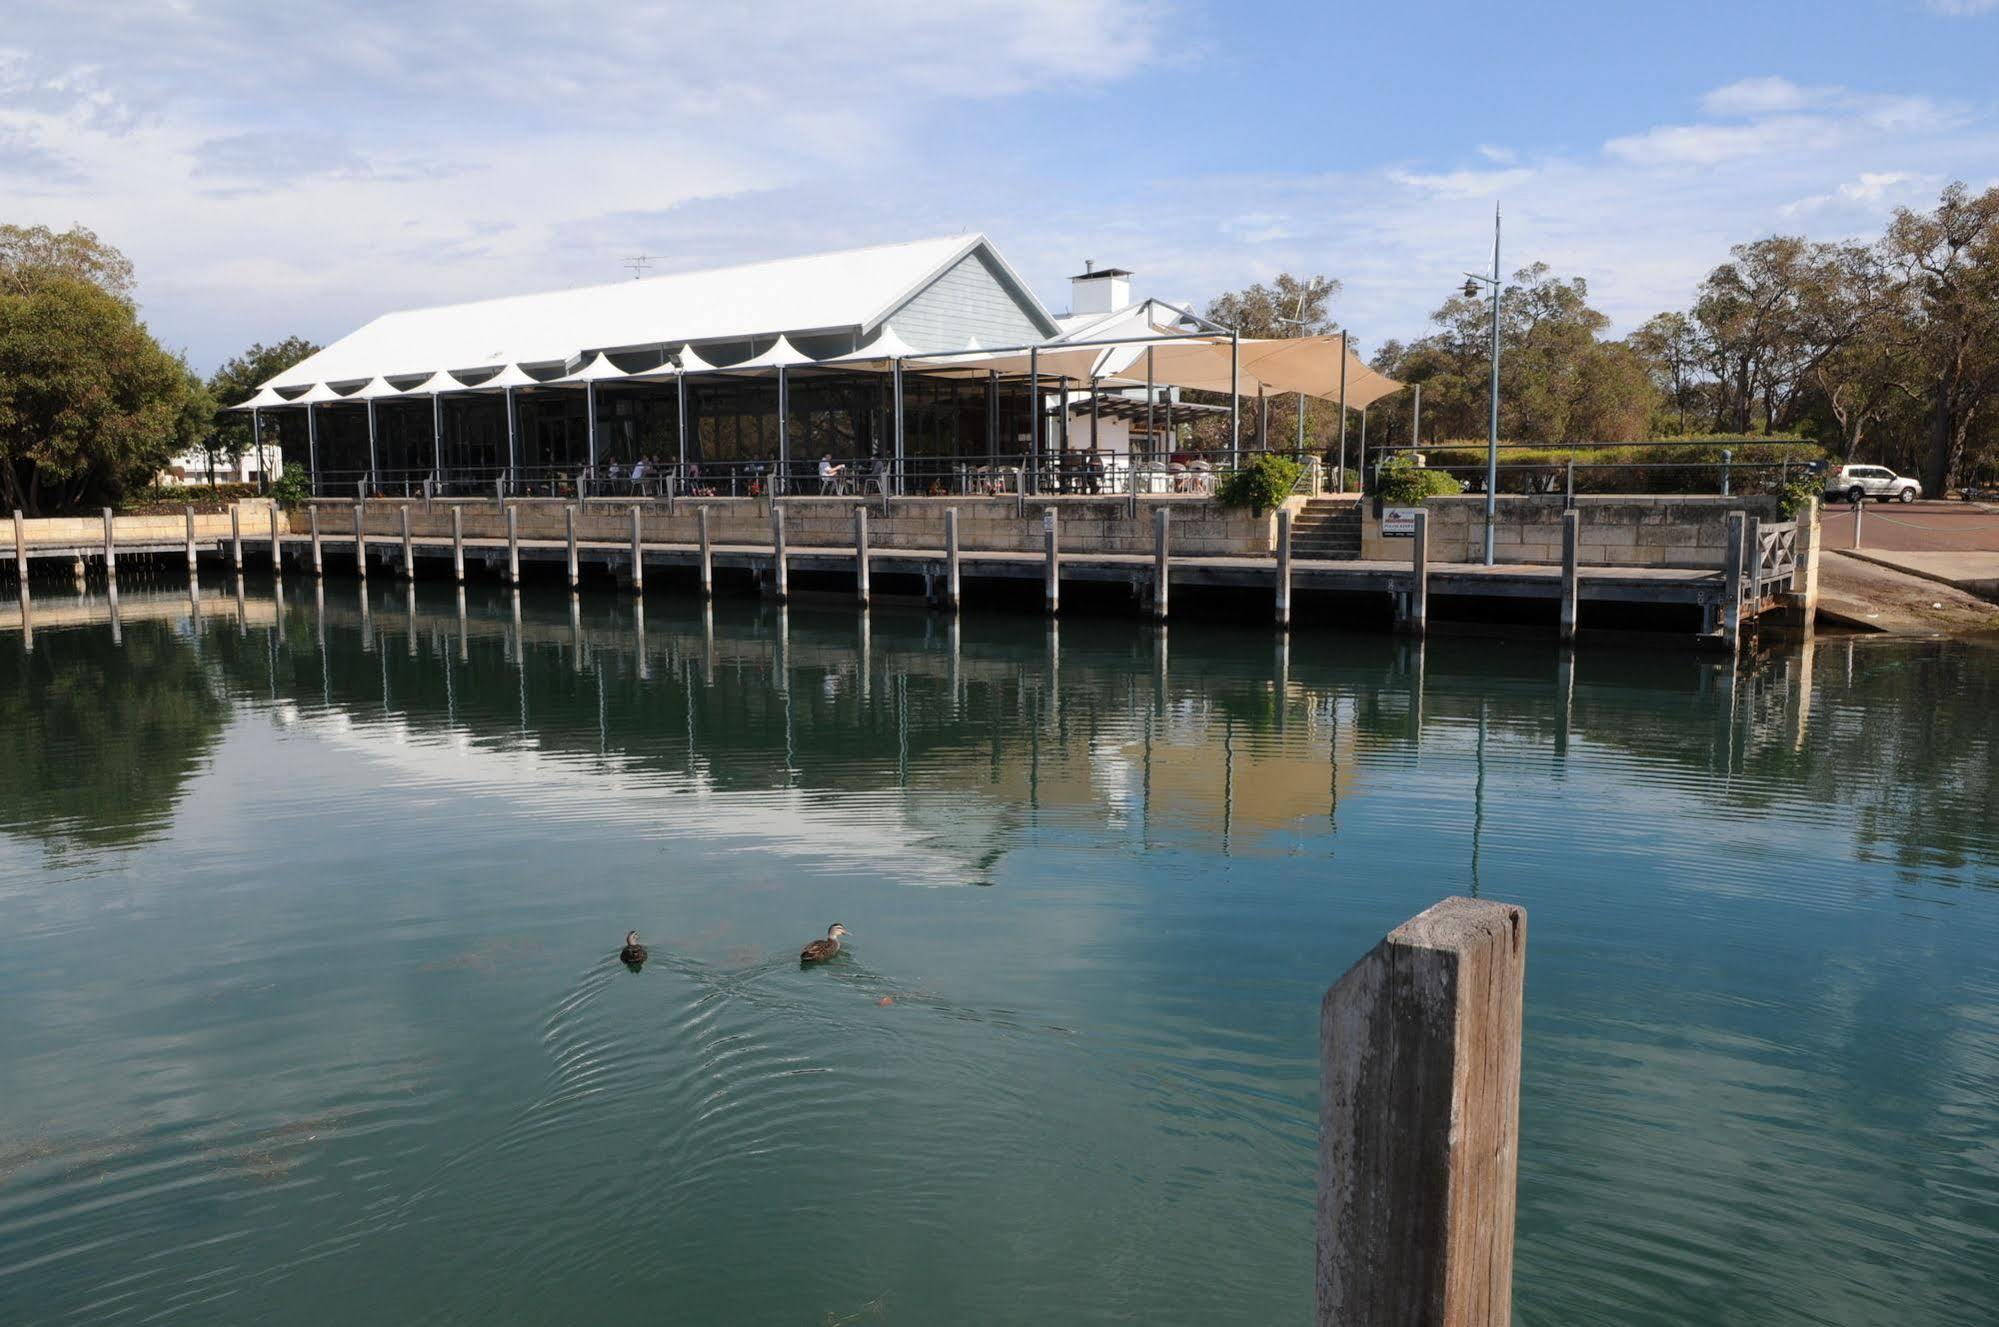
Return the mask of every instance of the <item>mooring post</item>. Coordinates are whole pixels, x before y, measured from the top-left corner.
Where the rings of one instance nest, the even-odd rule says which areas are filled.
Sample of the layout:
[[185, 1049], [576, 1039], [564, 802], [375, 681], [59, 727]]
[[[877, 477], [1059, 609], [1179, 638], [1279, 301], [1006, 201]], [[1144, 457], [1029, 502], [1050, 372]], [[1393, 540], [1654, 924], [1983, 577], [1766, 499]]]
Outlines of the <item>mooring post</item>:
[[1162, 505], [1154, 513], [1154, 543], [1153, 617], [1163, 622], [1168, 616], [1170, 572], [1170, 509]]
[[1317, 1323], [1322, 1327], [1405, 1327], [1410, 1324], [1510, 1327], [1527, 913], [1517, 906], [1453, 896], [1397, 927], [1329, 989], [1322, 1004], [1319, 1168], [1317, 1184]]
[[280, 505], [274, 499], [270, 504], [268, 510], [271, 565], [274, 578], [282, 578], [282, 531], [280, 522], [282, 513]]
[[28, 584], [28, 564], [26, 546], [24, 517], [21, 510], [15, 509], [12, 514], [17, 579], [23, 588]]
[[192, 583], [198, 572], [196, 543], [195, 538], [195, 514], [192, 506], [184, 506], [185, 553], [188, 571]]
[[784, 509], [773, 500], [770, 511], [773, 549], [774, 571], [773, 589], [776, 598], [780, 603], [788, 600], [788, 561], [786, 547]]
[[710, 529], [710, 508], [705, 504], [697, 508], [697, 516], [700, 594], [704, 597], [711, 597], [713, 593], [713, 568]]
[[1406, 628], [1418, 636], [1425, 634], [1427, 625], [1428, 570], [1427, 549], [1428, 511], [1419, 507], [1414, 514], [1411, 547], [1412, 567]]
[[405, 579], [413, 581], [414, 570], [410, 504], [406, 501], [400, 505], [400, 532], [402, 552], [402, 574]]
[[1051, 614], [1059, 612], [1060, 584], [1060, 563], [1058, 519], [1055, 509], [1051, 507], [1043, 512], [1045, 567], [1044, 599], [1046, 611]]
[[1790, 588], [1793, 601], [1808, 632], [1815, 620], [1818, 597], [1818, 569], [1821, 543], [1820, 506], [1817, 498], [1806, 498], [1796, 515], [1796, 536], [1793, 579]]
[[1288, 627], [1290, 621], [1292, 578], [1292, 512], [1287, 508], [1280, 508], [1276, 514], [1277, 520], [1276, 578], [1275, 591], [1275, 621], [1279, 627]]
[[946, 556], [945, 603], [947, 610], [955, 613], [960, 608], [960, 551], [959, 516], [957, 508], [953, 507], [945, 511], [945, 552]]
[[461, 585], [464, 580], [464, 568], [462, 507], [454, 503], [451, 510], [452, 526], [453, 558], [454, 581]]
[[315, 577], [323, 576], [323, 567], [319, 510], [317, 503], [309, 503], [308, 508], [312, 569]]
[[569, 587], [574, 591], [580, 584], [577, 538], [577, 509], [575, 505], [567, 505], [565, 509], [567, 574]]
[[520, 580], [518, 530], [518, 509], [509, 505], [506, 509], [506, 532], [508, 557], [507, 576], [509, 584], [518, 585]]
[[1853, 504], [1853, 527], [1850, 548], [1854, 550], [1860, 549], [1861, 545], [1862, 521], [1866, 500], [1864, 496]]
[[636, 504], [631, 508], [630, 521], [630, 534], [632, 569], [632, 589], [635, 594], [643, 593], [643, 557], [641, 511]]
[[243, 572], [243, 561], [240, 516], [240, 504], [232, 503], [230, 510], [232, 568], [239, 577]]
[[1743, 536], [1745, 532], [1746, 513], [1739, 511], [1727, 512], [1724, 545], [1722, 628], [1724, 642], [1732, 652], [1739, 646], [1744, 579], [1743, 552]]
[[870, 598], [870, 586], [867, 517], [865, 503], [855, 508], [854, 521], [854, 532], [856, 552], [856, 577], [857, 597], [860, 604], [866, 607]]
[[107, 584], [116, 581], [115, 518], [112, 508], [107, 507], [102, 509], [102, 515], [104, 546], [104, 567]]
[[1578, 624], [1580, 547], [1579, 512], [1572, 508], [1562, 512], [1562, 572], [1559, 615], [1560, 640], [1571, 643], [1575, 638]]
[[357, 500], [353, 509], [353, 527], [357, 573], [359, 577], [365, 580], [367, 572], [365, 541], [365, 501]]
[[1763, 563], [1760, 516], [1752, 514], [1747, 516], [1744, 529], [1743, 552], [1743, 562], [1745, 581], [1745, 598], [1752, 610], [1751, 617], [1760, 614], [1761, 607]]

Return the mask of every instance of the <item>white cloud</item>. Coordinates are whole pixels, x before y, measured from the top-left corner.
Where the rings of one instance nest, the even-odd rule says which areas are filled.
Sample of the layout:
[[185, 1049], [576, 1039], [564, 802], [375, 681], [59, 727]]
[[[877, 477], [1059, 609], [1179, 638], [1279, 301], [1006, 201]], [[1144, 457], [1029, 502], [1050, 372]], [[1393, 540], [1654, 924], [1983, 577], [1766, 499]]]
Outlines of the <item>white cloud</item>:
[[1831, 191], [1812, 195], [1781, 206], [1778, 211], [1786, 217], [1807, 216], [1844, 205], [1858, 205], [1862, 213], [1875, 214], [1883, 202], [1894, 203], [1914, 202], [1938, 191], [1943, 183], [1942, 176], [1908, 171], [1884, 171], [1880, 172], [1863, 172], [1855, 179], [1843, 182]]
[[1712, 90], [1701, 97], [1701, 109], [1711, 115], [1736, 116], [1800, 111], [1823, 103], [1836, 89], [1805, 87], [1779, 76], [1766, 76], [1740, 80]]

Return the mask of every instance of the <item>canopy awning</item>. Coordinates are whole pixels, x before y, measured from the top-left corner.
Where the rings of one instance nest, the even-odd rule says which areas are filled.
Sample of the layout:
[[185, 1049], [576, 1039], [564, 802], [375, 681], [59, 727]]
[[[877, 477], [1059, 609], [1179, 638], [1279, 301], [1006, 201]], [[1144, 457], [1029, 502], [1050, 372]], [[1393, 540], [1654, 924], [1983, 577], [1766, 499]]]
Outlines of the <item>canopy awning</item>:
[[711, 371], [716, 367], [702, 358], [691, 345], [684, 345], [675, 358], [679, 373], [695, 373]]
[[427, 395], [436, 395], [467, 390], [465, 385], [446, 371], [440, 370], [421, 383], [408, 389], [405, 394], [410, 396]]
[[288, 400], [267, 385], [246, 401], [224, 408], [231, 411], [250, 411], [265, 408], [295, 404], [297, 402]]
[[[1333, 402], [1341, 399], [1340, 382], [1343, 355], [1346, 377], [1345, 403], [1358, 410], [1401, 389], [1402, 384], [1376, 372], [1349, 351], [1340, 335], [1284, 339], [1247, 339], [1240, 341], [1236, 384], [1241, 392], [1301, 393]], [[1157, 344], [1152, 352], [1152, 379], [1155, 384], [1226, 394], [1231, 390], [1231, 342], [1224, 338], [1202, 337]], [[1131, 368], [1144, 376], [1139, 364]]]
[[539, 387], [545, 384], [524, 372], [517, 364], [508, 364], [492, 377], [481, 382], [469, 385], [465, 390], [480, 391], [503, 390], [508, 388]]
[[742, 362], [726, 366], [729, 370], [752, 370], [770, 368], [789, 367], [814, 363], [810, 357], [798, 352], [784, 335], [780, 335], [772, 346], [761, 354]]
[[324, 382], [313, 384], [301, 395], [290, 400], [287, 404], [296, 405], [306, 405], [335, 402], [343, 402], [350, 399], [330, 389]]
[[616, 367], [601, 351], [576, 371], [553, 380], [551, 385], [560, 384], [587, 384], [591, 382], [621, 379], [630, 376], [627, 372]]
[[377, 377], [351, 394], [345, 399], [362, 401], [401, 397], [406, 394], [400, 389], [396, 388], [381, 377]]
[[993, 372], [1005, 377], [1026, 377], [1036, 371], [1043, 380], [1050, 382], [1064, 378], [1086, 383], [1092, 377], [1114, 376], [1101, 372], [1100, 366], [1105, 354], [1103, 347], [1081, 347], [1072, 349], [1053, 348], [1036, 352], [969, 353], [944, 356], [912, 357], [906, 361], [906, 368], [931, 374], [982, 378]]
[[895, 360], [912, 358], [916, 352], [896, 334], [892, 327], [885, 324], [868, 344], [852, 352], [818, 361], [821, 364], [852, 368], [857, 367], [880, 367], [885, 369]]

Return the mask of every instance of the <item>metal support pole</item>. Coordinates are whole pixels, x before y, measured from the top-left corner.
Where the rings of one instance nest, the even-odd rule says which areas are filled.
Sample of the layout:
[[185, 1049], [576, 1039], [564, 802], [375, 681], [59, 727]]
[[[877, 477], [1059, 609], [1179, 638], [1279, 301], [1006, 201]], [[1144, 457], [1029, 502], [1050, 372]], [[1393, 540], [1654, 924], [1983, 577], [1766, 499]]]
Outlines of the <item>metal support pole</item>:
[[367, 572], [365, 526], [365, 503], [357, 500], [353, 508], [353, 533], [358, 577], [365, 579]]
[[508, 560], [507, 575], [508, 582], [512, 585], [518, 585], [520, 581], [517, 508], [509, 506], [506, 516], [506, 529]]
[[784, 509], [773, 502], [770, 513], [772, 534], [774, 565], [774, 595], [781, 602], [788, 600], [788, 558], [787, 553]]
[[1566, 643], [1574, 641], [1578, 627], [1580, 538], [1579, 531], [1579, 512], [1570, 509], [1563, 512], [1562, 529], [1562, 577], [1559, 619], [1561, 640]]
[[697, 509], [698, 540], [699, 548], [699, 582], [701, 594], [705, 597], [713, 597], [713, 567], [710, 531], [710, 509], [706, 504]]
[[1149, 447], [1157, 447], [1155, 415], [1155, 396], [1154, 355], [1155, 347], [1148, 345], [1146, 349], [1146, 430]]
[[1168, 615], [1170, 572], [1170, 509], [1161, 505], [1154, 514], [1154, 542], [1153, 617], [1163, 622]]
[[269, 481], [267, 459], [261, 433], [261, 412], [259, 408], [252, 407], [251, 416], [253, 439], [253, 452], [256, 458], [258, 471], [258, 492], [263, 493], [268, 491]]
[[1420, 448], [1421, 444], [1420, 432], [1422, 383], [1415, 383], [1413, 387], [1412, 419], [1411, 428], [1411, 448]]
[[1575, 506], [1575, 491], [1574, 484], [1575, 462], [1572, 456], [1566, 463], [1565, 474], [1565, 495], [1564, 510], [1573, 510]]
[[1296, 398], [1297, 413], [1295, 449], [1301, 457], [1306, 447], [1306, 395], [1300, 391]]
[[116, 582], [115, 520], [112, 508], [102, 508], [104, 548], [104, 564], [107, 583]]
[[577, 507], [569, 504], [565, 509], [566, 547], [566, 567], [569, 587], [573, 590], [577, 589], [580, 581], [576, 523]]
[[1366, 487], [1365, 478], [1367, 471], [1367, 444], [1368, 408], [1364, 406], [1361, 411], [1357, 471], [1360, 483], [1360, 489], [1364, 492]]
[[1345, 475], [1347, 467], [1347, 364], [1349, 353], [1347, 336], [1343, 331], [1341, 335], [1338, 407], [1339, 413], [1339, 429], [1338, 472], [1336, 476], [1335, 493], [1345, 494]]
[[1493, 268], [1491, 280], [1492, 302], [1491, 359], [1488, 458], [1486, 485], [1486, 514], [1484, 540], [1484, 564], [1490, 566], [1495, 564], [1495, 542], [1499, 408], [1500, 325], [1502, 289], [1500, 270], [1500, 212], [1496, 205]]
[[368, 466], [368, 484], [371, 491], [379, 487], [376, 409], [376, 401], [371, 397], [365, 402], [369, 451]]
[[[894, 490], [899, 495], [905, 491], [903, 479], [905, 414], [903, 363], [902, 357], [896, 357], [891, 364], [891, 384], [893, 395], [892, 428], [892, 450], [894, 470]], [[886, 485], [884, 495], [886, 501]]]
[[1418, 635], [1424, 635], [1427, 625], [1428, 573], [1427, 541], [1428, 514], [1426, 509], [1420, 508], [1414, 514], [1411, 551], [1412, 565], [1406, 628]]
[[316, 497], [319, 492], [319, 472], [317, 446], [316, 405], [309, 404], [305, 407], [308, 427], [308, 455], [311, 493]]
[[1264, 385], [1259, 381], [1257, 395], [1257, 448], [1266, 452], [1270, 450], [1269, 433], [1269, 403]]
[[[686, 394], [686, 378], [684, 373], [677, 373], [676, 378], [676, 389], [677, 434], [679, 463], [678, 473], [674, 478], [684, 475], [688, 461], [688, 416]], [[669, 501], [673, 490], [669, 486]]]
[[[1038, 349], [1029, 349], [1029, 387], [1030, 439], [1026, 470], [1034, 474], [1038, 490], [1041, 442], [1041, 400]], [[1024, 497], [1024, 483], [1021, 490]]]
[[323, 564], [319, 512], [317, 503], [308, 504], [309, 527], [311, 546], [312, 569], [315, 577], [323, 576]]
[[409, 502], [403, 502], [400, 506], [400, 532], [402, 552], [402, 573], [405, 580], [414, 580], [414, 564]]
[[1046, 611], [1051, 614], [1059, 612], [1060, 582], [1060, 560], [1057, 512], [1051, 507], [1043, 513], [1045, 562], [1044, 593]]
[[433, 452], [433, 476], [440, 484], [443, 478], [442, 425], [442, 392], [432, 392]]
[[1277, 528], [1275, 601], [1275, 622], [1280, 627], [1288, 627], [1290, 620], [1292, 581], [1292, 511], [1287, 507], [1276, 512]]
[[1230, 386], [1231, 404], [1230, 435], [1230, 457], [1232, 467], [1240, 466], [1240, 336], [1238, 331], [1232, 328], [1230, 333], [1231, 339]]
[[954, 506], [945, 512], [945, 542], [946, 564], [945, 605], [949, 611], [956, 612], [960, 606], [960, 560], [958, 511]]
[[240, 505], [232, 503], [230, 511], [232, 569], [239, 577], [243, 572], [242, 540], [241, 536]]
[[789, 480], [790, 450], [788, 425], [790, 412], [788, 378], [788, 367], [780, 365], [777, 371], [778, 397], [778, 466], [770, 491], [773, 499], [787, 490]]
[[[598, 455], [598, 422], [596, 381], [586, 381], [586, 441], [587, 449], [586, 472], [593, 484], [597, 477]], [[579, 491], [579, 499], [588, 495]]]
[[867, 513], [865, 506], [856, 506], [854, 516], [854, 529], [856, 569], [856, 590], [859, 603], [864, 607], [869, 603], [870, 591]]
[[504, 403], [506, 412], [507, 468], [507, 491], [518, 492], [518, 463], [517, 418], [514, 387], [510, 386], [504, 389]]
[[464, 566], [462, 507], [454, 504], [451, 511], [452, 521], [453, 564], [454, 583], [462, 585], [465, 579]]
[[1732, 462], [1732, 451], [1724, 448], [1721, 453], [1722, 461], [1720, 471], [1720, 495], [1724, 497], [1730, 496], [1730, 474]]
[[643, 557], [641, 509], [635, 504], [630, 510], [630, 535], [632, 570], [632, 589], [635, 594], [643, 592]]

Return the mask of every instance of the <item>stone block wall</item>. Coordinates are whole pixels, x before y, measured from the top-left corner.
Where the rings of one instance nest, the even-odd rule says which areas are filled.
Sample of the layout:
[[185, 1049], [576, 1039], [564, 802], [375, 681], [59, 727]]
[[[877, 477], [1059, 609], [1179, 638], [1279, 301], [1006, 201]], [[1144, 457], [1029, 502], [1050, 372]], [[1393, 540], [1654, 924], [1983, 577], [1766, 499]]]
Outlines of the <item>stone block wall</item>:
[[[1719, 569], [1724, 564], [1723, 547], [1728, 512], [1742, 510], [1765, 521], [1777, 520], [1774, 496], [1621, 496], [1578, 496], [1580, 560], [1583, 565]], [[1560, 564], [1562, 556], [1562, 497], [1501, 495], [1494, 532], [1495, 559], [1500, 563]], [[1423, 503], [1429, 514], [1429, 557], [1434, 562], [1477, 562], [1483, 560], [1484, 498], [1478, 495], [1431, 497]], [[1362, 558], [1405, 561], [1410, 555], [1410, 540], [1381, 536], [1380, 520], [1370, 501], [1363, 508]]]
[[[24, 522], [24, 536], [29, 544], [100, 547], [103, 540], [102, 515], [87, 516], [31, 519]], [[171, 542], [185, 539], [186, 525], [184, 513], [114, 516], [114, 537], [120, 542]], [[247, 501], [236, 504], [240, 517], [240, 532], [246, 541], [254, 536], [268, 540], [273, 504], [263, 501]], [[224, 513], [198, 513], [195, 517], [195, 532], [198, 539], [226, 538], [231, 532], [230, 514]]]

